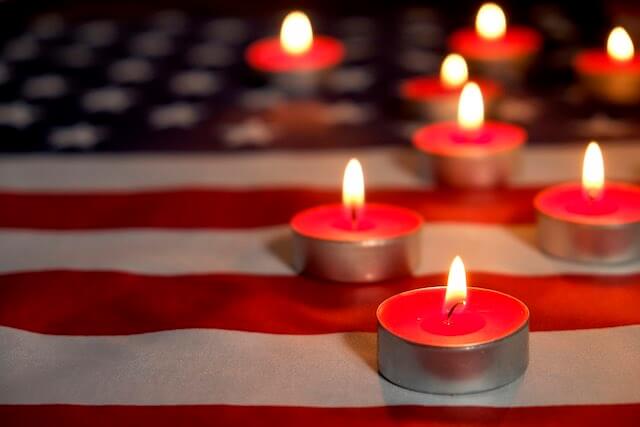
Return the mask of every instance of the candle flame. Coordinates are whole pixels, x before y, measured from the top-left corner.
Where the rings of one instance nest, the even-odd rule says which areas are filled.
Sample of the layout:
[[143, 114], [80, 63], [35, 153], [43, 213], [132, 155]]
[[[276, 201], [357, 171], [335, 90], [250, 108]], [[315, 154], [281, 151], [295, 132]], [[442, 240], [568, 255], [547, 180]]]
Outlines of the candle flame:
[[467, 297], [467, 288], [465, 267], [460, 257], [456, 256], [451, 264], [448, 276], [448, 280], [446, 289], [445, 298], [444, 310], [447, 314], [456, 304], [465, 304]]
[[478, 85], [472, 81], [465, 84], [465, 85], [460, 95], [458, 106], [457, 119], [459, 127], [466, 130], [477, 130], [482, 127], [484, 120], [484, 109], [482, 93]]
[[602, 195], [605, 177], [604, 172], [603, 158], [601, 150], [597, 142], [592, 141], [588, 145], [584, 155], [582, 177], [582, 185], [584, 193], [590, 200], [598, 200]]
[[458, 54], [448, 54], [442, 62], [440, 73], [440, 79], [443, 86], [453, 89], [461, 86], [468, 80], [468, 68], [466, 62], [462, 56]]
[[482, 38], [490, 40], [495, 40], [503, 37], [506, 32], [506, 18], [502, 9], [496, 3], [485, 3], [480, 8], [476, 16], [476, 31]]
[[306, 14], [299, 11], [295, 11], [288, 14], [285, 18], [282, 25], [280, 35], [280, 42], [282, 47], [288, 54], [295, 55], [300, 55], [306, 53], [311, 47], [313, 43], [313, 33], [310, 21]]
[[364, 179], [362, 167], [360, 163], [357, 159], [353, 158], [348, 163], [344, 172], [342, 192], [342, 199], [344, 208], [348, 211], [352, 219], [356, 220], [359, 216], [364, 205], [365, 199]]
[[631, 60], [634, 55], [634, 45], [629, 35], [625, 29], [619, 26], [613, 29], [609, 35], [607, 41], [607, 52], [609, 57], [617, 61], [625, 62]]

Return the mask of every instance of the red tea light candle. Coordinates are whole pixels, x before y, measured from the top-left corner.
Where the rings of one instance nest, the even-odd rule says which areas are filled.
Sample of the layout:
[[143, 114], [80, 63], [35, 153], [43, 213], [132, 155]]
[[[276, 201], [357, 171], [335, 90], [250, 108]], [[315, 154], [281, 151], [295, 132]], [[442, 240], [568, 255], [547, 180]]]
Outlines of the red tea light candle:
[[551, 255], [574, 261], [600, 263], [618, 263], [636, 259], [640, 254], [640, 188], [629, 184], [605, 181], [603, 158], [598, 144], [592, 141], [587, 148], [583, 164], [582, 184], [576, 183], [563, 184], [546, 189], [537, 195], [534, 201], [538, 219], [538, 242], [542, 250]]
[[634, 45], [627, 32], [621, 27], [615, 27], [608, 36], [606, 51], [594, 49], [584, 51], [575, 56], [574, 67], [584, 86], [593, 96], [603, 101], [615, 104], [633, 104], [640, 101], [640, 56], [634, 54]]
[[335, 281], [348, 282], [372, 282], [411, 274], [419, 262], [420, 254], [420, 236], [423, 220], [416, 212], [396, 206], [370, 203], [365, 203], [364, 180], [361, 165], [356, 159], [352, 159], [346, 167], [343, 182], [343, 203], [318, 206], [298, 213], [292, 219], [290, 225], [293, 232], [294, 265], [299, 272]]
[[487, 3], [482, 5], [476, 16], [475, 29], [468, 28], [459, 30], [453, 33], [449, 40], [449, 47], [453, 51], [461, 54], [470, 62], [471, 68], [479, 73], [510, 83], [516, 83], [521, 81], [530, 63], [542, 46], [542, 38], [538, 32], [529, 28], [517, 26], [507, 26], [506, 16], [501, 8], [493, 3]]
[[457, 122], [441, 122], [423, 127], [414, 134], [412, 141], [414, 146], [428, 158], [436, 182], [446, 186], [461, 188], [489, 188], [506, 184], [512, 175], [520, 149], [526, 141], [527, 135], [524, 129], [514, 125], [498, 122], [484, 122], [484, 109], [482, 95], [479, 87], [474, 82], [468, 82], [460, 94]]
[[467, 290], [464, 266], [460, 258], [456, 257], [451, 265], [447, 285], [413, 290], [393, 296], [383, 302], [377, 309], [378, 329], [378, 366], [380, 374], [397, 385], [416, 391], [441, 394], [458, 394], [478, 392], [493, 389], [507, 384], [522, 376], [528, 366], [529, 310], [522, 302], [508, 295], [492, 290], [472, 287]]
[[310, 21], [304, 13], [296, 11], [291, 13], [284, 19], [279, 37], [273, 37], [259, 40], [251, 44], [246, 51], [246, 60], [252, 68], [271, 77], [278, 86], [289, 90], [306, 92], [314, 89], [319, 83], [321, 75], [340, 63], [344, 57], [344, 45], [336, 39], [326, 36], [314, 36]]
[[[467, 64], [463, 57], [457, 54], [449, 54], [442, 62], [439, 76], [423, 76], [411, 78], [402, 82], [400, 86], [400, 96], [418, 116], [437, 121], [455, 120], [458, 100], [462, 89], [468, 78], [468, 69]], [[475, 80], [482, 92], [487, 104], [487, 110], [492, 105], [493, 101], [501, 92], [500, 86], [494, 82]]]

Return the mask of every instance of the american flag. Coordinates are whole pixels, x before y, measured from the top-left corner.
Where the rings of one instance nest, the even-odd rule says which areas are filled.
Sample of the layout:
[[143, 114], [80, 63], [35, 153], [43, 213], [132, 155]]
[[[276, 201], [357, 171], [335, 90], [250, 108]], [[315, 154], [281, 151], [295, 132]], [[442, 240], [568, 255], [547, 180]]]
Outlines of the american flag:
[[[230, 425], [283, 424], [342, 425], [598, 425], [604, 420], [630, 426], [640, 422], [640, 328], [639, 262], [610, 267], [568, 263], [545, 256], [535, 247], [531, 198], [543, 185], [573, 178], [578, 173], [582, 146], [540, 147], [526, 148], [522, 171], [512, 189], [469, 194], [447, 192], [431, 188], [402, 162], [416, 155], [407, 148], [246, 153], [229, 156], [152, 154], [64, 157], [43, 155], [7, 156], [0, 160], [1, 203], [0, 262], [0, 366], [0, 417], [5, 425], [78, 425], [149, 424]], [[376, 372], [375, 308], [385, 298], [403, 290], [442, 283], [449, 260], [459, 253], [469, 268], [470, 283], [506, 292], [523, 300], [531, 310], [531, 365], [521, 381], [491, 392], [456, 397], [428, 395], [404, 390], [383, 380]], [[398, 203], [418, 209], [427, 220], [423, 239], [424, 257], [416, 277], [368, 285], [329, 283], [296, 275], [289, 264], [287, 219], [299, 209], [339, 198], [338, 185], [342, 166], [352, 155], [360, 158], [367, 172], [371, 200]], [[638, 149], [628, 144], [604, 145], [610, 172], [618, 178], [634, 178]]]
[[[524, 150], [521, 167], [510, 188], [472, 193], [438, 189], [418, 171], [418, 158], [405, 139], [381, 132], [376, 117], [385, 116], [376, 103], [350, 91], [329, 100], [324, 114], [339, 127], [304, 151], [285, 133], [280, 135], [256, 108], [272, 108], [283, 100], [277, 90], [234, 86], [243, 44], [252, 37], [250, 24], [221, 18], [208, 22], [167, 12], [151, 18], [152, 33], [106, 22], [69, 24], [58, 16], [45, 16], [5, 43], [0, 66], [0, 129], [5, 151], [25, 151], [31, 154], [4, 154], [0, 160], [0, 426], [167, 426], [296, 425], [319, 426], [476, 426], [640, 426], [640, 261], [609, 267], [566, 262], [543, 255], [536, 247], [532, 197], [546, 185], [579, 178], [583, 144], [532, 144]], [[448, 264], [456, 254], [465, 259], [470, 284], [506, 292], [524, 301], [531, 310], [531, 363], [523, 379], [497, 390], [464, 396], [438, 396], [403, 390], [377, 375], [375, 310], [382, 300], [404, 290], [444, 283]], [[354, 156], [365, 166], [368, 200], [408, 206], [424, 215], [423, 258], [415, 277], [372, 284], [331, 283], [296, 275], [292, 268], [287, 221], [300, 209], [338, 200], [343, 165]], [[637, 182], [640, 148], [629, 141], [603, 143], [608, 177]], [[637, 129], [635, 123], [572, 107], [574, 129], [622, 137]], [[371, 64], [357, 59], [340, 70], [333, 88], [365, 91], [384, 81]], [[529, 122], [535, 134], [541, 98], [512, 99], [503, 112]], [[399, 51], [404, 65], [433, 67], [440, 55], [432, 46], [407, 46]], [[361, 17], [343, 28], [367, 32], [377, 27]], [[545, 128], [561, 139], [566, 131], [576, 140], [585, 137], [553, 123]], [[367, 38], [359, 34], [350, 53], [366, 53]], [[425, 15], [430, 22], [418, 27], [439, 35], [435, 15]], [[104, 151], [108, 153], [52, 154], [45, 151]], [[178, 38], [191, 47], [178, 49]], [[247, 146], [278, 149], [244, 150]], [[52, 72], [42, 64], [57, 63]]]

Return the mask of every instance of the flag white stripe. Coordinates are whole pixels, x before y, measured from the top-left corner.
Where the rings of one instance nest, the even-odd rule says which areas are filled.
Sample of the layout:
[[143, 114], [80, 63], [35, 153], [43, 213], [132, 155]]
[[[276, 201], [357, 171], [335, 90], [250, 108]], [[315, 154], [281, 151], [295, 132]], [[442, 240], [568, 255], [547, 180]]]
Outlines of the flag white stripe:
[[[93, 270], [108, 270], [163, 275], [199, 273], [228, 273], [274, 275], [295, 275], [289, 263], [289, 228], [284, 226], [239, 230], [146, 230], [136, 229], [97, 231], [52, 231], [3, 229], [0, 233], [0, 272], [38, 271], [52, 269]], [[546, 256], [537, 249], [534, 243], [535, 226], [505, 226], [470, 224], [430, 223], [425, 226], [422, 237], [422, 261], [418, 274], [440, 273], [446, 270], [455, 255], [460, 255], [470, 270], [497, 273], [538, 276], [573, 273], [614, 274], [626, 274], [640, 271], [640, 261], [614, 266], [570, 263]]]
[[385, 381], [376, 372], [375, 333], [346, 333], [309, 336], [301, 335], [275, 335], [233, 331], [193, 329], [124, 336], [82, 337], [43, 335], [4, 327], [0, 328], [0, 376], [0, 404], [93, 404], [159, 405], [192, 404], [268, 405], [331, 407], [358, 407], [413, 404], [422, 405], [535, 406], [640, 403], [640, 365], [637, 358], [640, 353], [640, 326], [573, 331], [531, 333], [531, 362], [524, 378], [509, 386], [491, 392], [455, 397], [427, 395], [404, 390]]
[[[41, 155], [4, 156], [0, 161], [0, 191], [126, 191], [159, 188], [171, 188], [207, 186], [237, 188], [259, 188], [300, 186], [339, 188], [344, 168], [350, 157], [357, 157], [363, 162], [368, 187], [421, 188], [431, 185], [418, 172], [419, 155], [411, 148], [387, 148], [380, 148], [258, 152], [250, 153], [181, 155], [171, 154], [138, 154], [63, 156]], [[514, 179], [514, 187], [578, 179], [580, 174], [584, 145], [556, 145], [531, 146], [525, 149], [522, 158], [522, 165]], [[605, 144], [604, 148], [608, 177], [627, 180], [638, 180], [638, 162], [640, 147], [634, 144]]]

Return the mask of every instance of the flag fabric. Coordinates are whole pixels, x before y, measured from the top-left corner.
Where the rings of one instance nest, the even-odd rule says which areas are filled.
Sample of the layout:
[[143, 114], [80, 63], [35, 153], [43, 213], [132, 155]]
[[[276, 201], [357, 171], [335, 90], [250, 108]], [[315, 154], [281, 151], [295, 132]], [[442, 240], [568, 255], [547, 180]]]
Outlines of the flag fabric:
[[[82, 8], [65, 14], [49, 14], [9, 26], [0, 51], [0, 349], [0, 426], [234, 426], [241, 425], [374, 426], [640, 426], [640, 261], [610, 266], [571, 263], [543, 255], [536, 246], [533, 196], [546, 185], [578, 179], [586, 138], [614, 141], [603, 144], [608, 178], [638, 182], [637, 110], [610, 109], [586, 101], [583, 91], [566, 82], [567, 54], [578, 47], [582, 33], [567, 16], [550, 7], [530, 15], [546, 36], [543, 83], [506, 95], [492, 117], [525, 125], [533, 141], [524, 151], [518, 172], [509, 188], [469, 192], [439, 189], [424, 172], [420, 156], [408, 146], [408, 135], [423, 122], [406, 116], [396, 95], [397, 83], [406, 76], [437, 73], [449, 30], [435, 10], [411, 10], [389, 17], [347, 17], [319, 22], [316, 28], [339, 37], [346, 44], [346, 61], [329, 75], [327, 92], [310, 104], [290, 99], [277, 87], [267, 85], [244, 66], [242, 52], [250, 42], [274, 29], [265, 20], [191, 15], [175, 10], [139, 16], [123, 7], [131, 16], [95, 19]], [[523, 378], [498, 390], [462, 396], [439, 396], [406, 391], [377, 375], [375, 309], [385, 298], [408, 289], [443, 284], [453, 256], [463, 257], [471, 284], [508, 293], [526, 302], [531, 312], [531, 362]], [[425, 219], [421, 262], [415, 276], [371, 284], [332, 283], [298, 275], [292, 268], [288, 221], [296, 211], [323, 203], [339, 202], [342, 170], [352, 156], [363, 162], [368, 200], [415, 208]], [[19, 2], [0, 2], [2, 16], [13, 16]]]
[[[6, 156], [0, 160], [0, 359], [0, 418], [2, 425], [258, 425], [521, 425], [599, 425], [606, 421], [633, 427], [640, 421], [640, 325], [640, 262], [607, 267], [562, 261], [542, 254], [535, 245], [535, 216], [531, 201], [537, 190], [552, 183], [576, 179], [583, 147], [579, 145], [529, 147], [524, 151], [522, 169], [511, 189], [467, 193], [438, 190], [405, 163], [417, 154], [408, 148], [243, 153], [222, 157], [218, 155], [178, 156], [167, 154], [65, 157], [44, 155]], [[376, 366], [375, 308], [383, 299], [404, 290], [444, 283], [447, 266], [454, 255], [461, 255], [467, 265], [471, 284], [507, 292], [523, 300], [531, 310], [531, 363], [523, 379], [495, 391], [459, 396], [438, 396], [404, 390], [379, 377]], [[371, 199], [413, 207], [425, 216], [422, 262], [414, 277], [372, 284], [333, 283], [294, 274], [290, 262], [288, 219], [295, 211], [315, 204], [339, 200], [340, 173], [352, 155], [363, 161]], [[628, 144], [607, 144], [603, 147], [612, 178], [633, 179], [638, 148]]]

